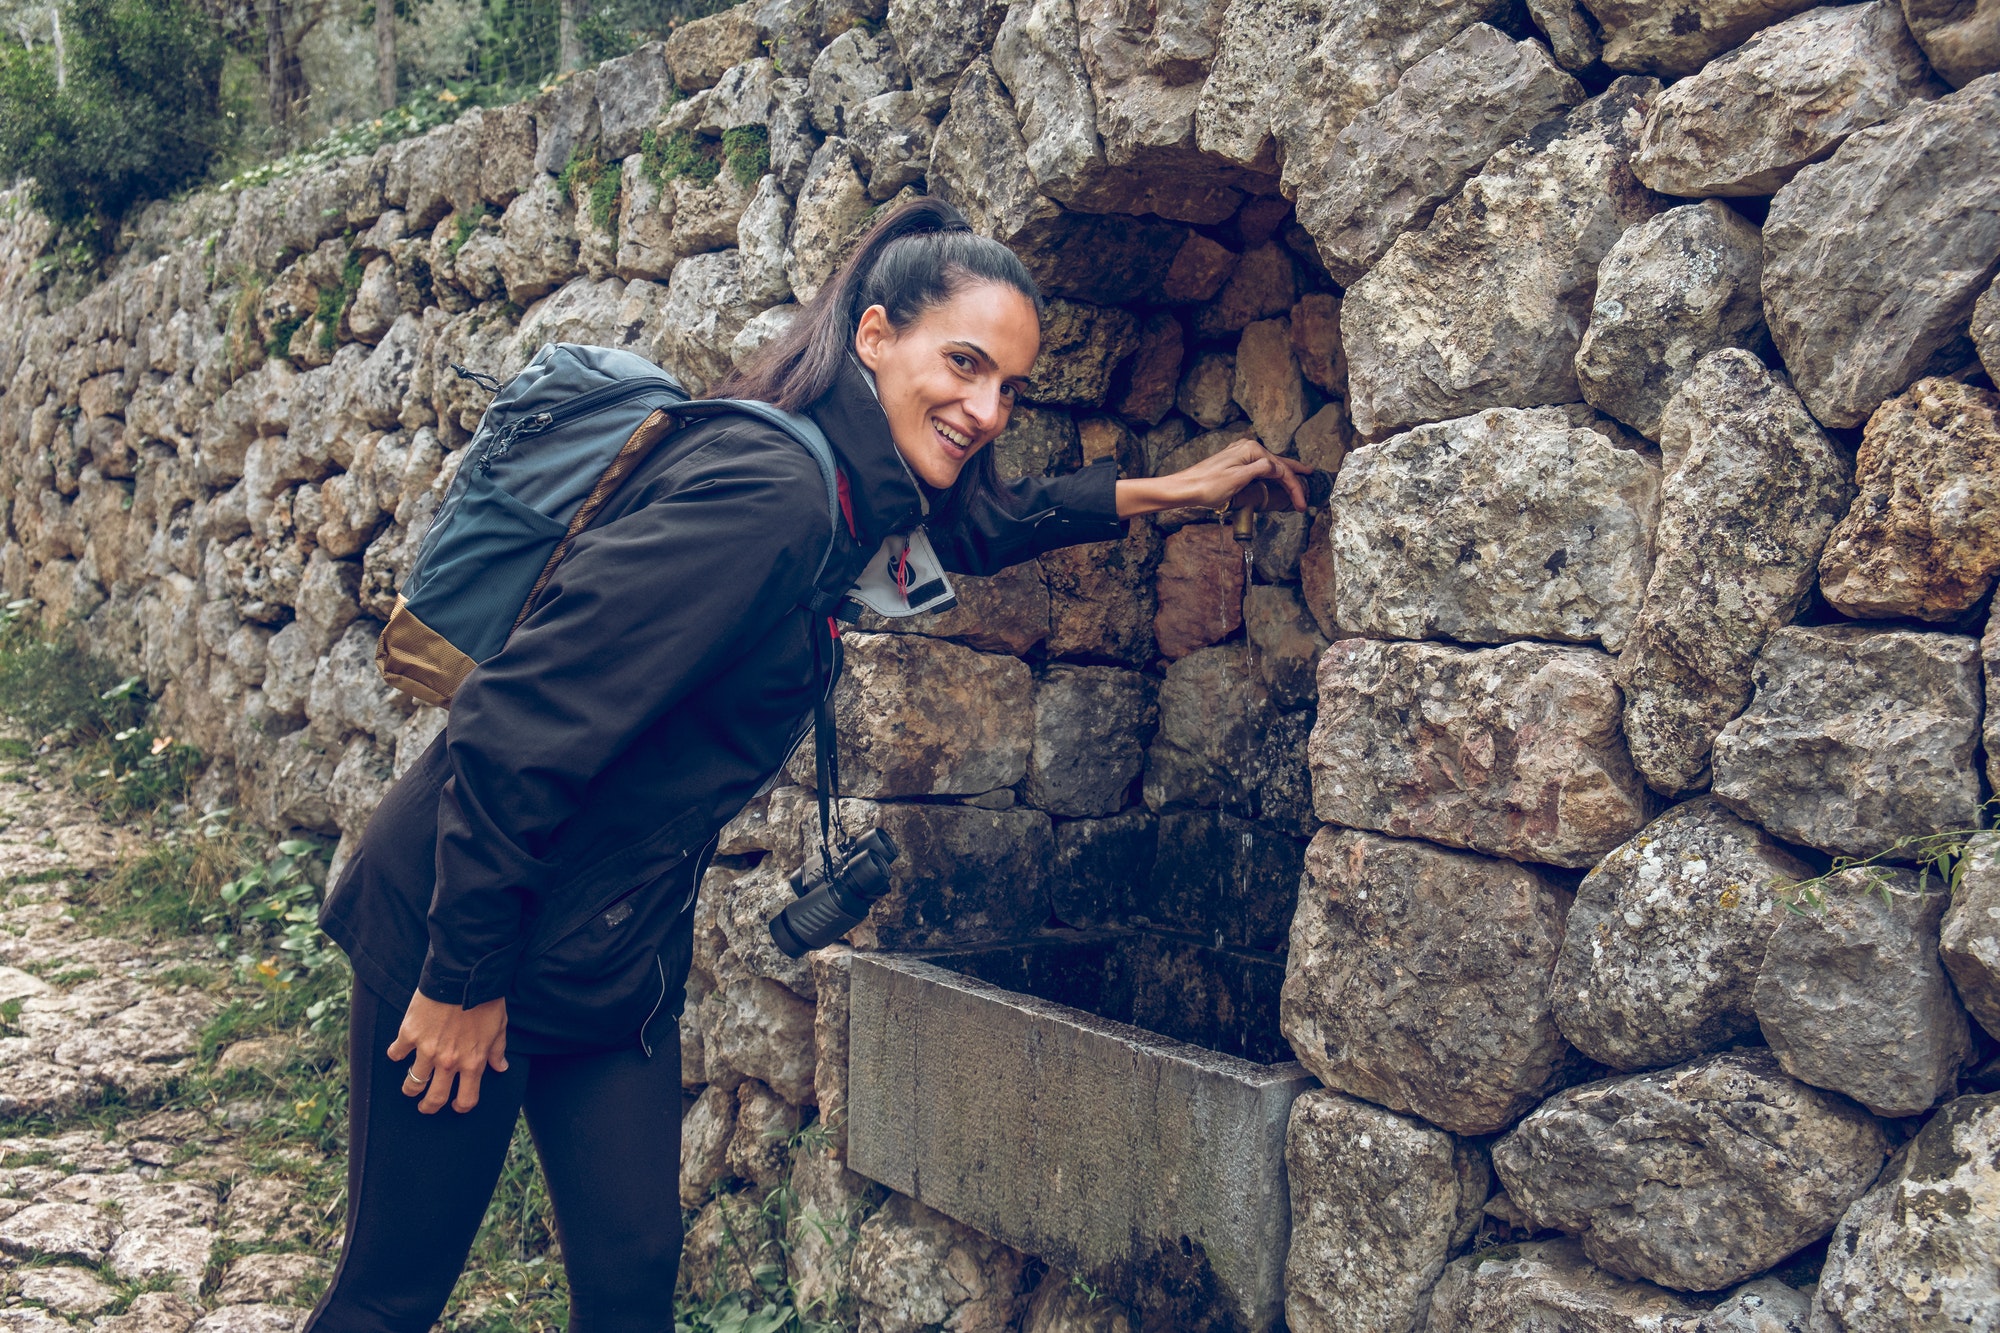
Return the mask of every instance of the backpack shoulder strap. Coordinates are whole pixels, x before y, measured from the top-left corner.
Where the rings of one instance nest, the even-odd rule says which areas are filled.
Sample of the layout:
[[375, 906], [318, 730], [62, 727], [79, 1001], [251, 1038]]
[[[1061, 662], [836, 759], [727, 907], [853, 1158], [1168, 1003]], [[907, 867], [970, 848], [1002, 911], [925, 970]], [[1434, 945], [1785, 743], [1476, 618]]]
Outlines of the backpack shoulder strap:
[[[684, 420], [705, 419], [732, 413], [754, 417], [783, 431], [810, 454], [821, 471], [832, 527], [828, 544], [813, 578], [813, 590], [806, 604], [817, 613], [825, 610], [818, 604], [828, 596], [817, 588], [832, 559], [843, 518], [839, 497], [839, 474], [830, 443], [817, 423], [803, 415], [786, 411], [766, 402], [743, 399], [696, 399], [681, 403], [671, 409], [672, 414]], [[839, 590], [832, 595], [836, 602], [845, 590]]]

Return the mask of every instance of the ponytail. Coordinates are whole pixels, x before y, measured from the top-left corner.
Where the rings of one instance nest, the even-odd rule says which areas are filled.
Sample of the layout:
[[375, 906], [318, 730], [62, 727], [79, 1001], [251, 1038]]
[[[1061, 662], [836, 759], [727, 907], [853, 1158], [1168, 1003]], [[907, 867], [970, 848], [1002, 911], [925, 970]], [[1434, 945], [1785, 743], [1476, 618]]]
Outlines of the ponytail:
[[1043, 304], [1035, 283], [1018, 257], [999, 242], [977, 235], [956, 208], [939, 199], [919, 198], [888, 212], [869, 229], [849, 258], [784, 333], [710, 391], [716, 396], [762, 400], [796, 413], [817, 402], [831, 390], [851, 349], [861, 316], [870, 306], [882, 305], [893, 328], [902, 329], [972, 284], [990, 282], [1013, 288], [1032, 300], [1039, 315]]

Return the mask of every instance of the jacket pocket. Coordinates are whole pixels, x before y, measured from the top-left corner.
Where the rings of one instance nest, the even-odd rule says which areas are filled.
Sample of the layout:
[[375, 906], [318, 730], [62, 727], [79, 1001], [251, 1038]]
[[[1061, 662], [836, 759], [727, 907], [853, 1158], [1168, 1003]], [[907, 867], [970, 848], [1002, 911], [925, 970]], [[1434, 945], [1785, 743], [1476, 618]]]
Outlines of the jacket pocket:
[[664, 872], [657, 870], [639, 883], [602, 892], [594, 914], [528, 957], [517, 972], [510, 1004], [533, 1014], [532, 1029], [586, 1045], [613, 1045], [633, 1038], [671, 997], [663, 991], [685, 976], [666, 977], [660, 962], [690, 901], [689, 889], [704, 858], [681, 857]]

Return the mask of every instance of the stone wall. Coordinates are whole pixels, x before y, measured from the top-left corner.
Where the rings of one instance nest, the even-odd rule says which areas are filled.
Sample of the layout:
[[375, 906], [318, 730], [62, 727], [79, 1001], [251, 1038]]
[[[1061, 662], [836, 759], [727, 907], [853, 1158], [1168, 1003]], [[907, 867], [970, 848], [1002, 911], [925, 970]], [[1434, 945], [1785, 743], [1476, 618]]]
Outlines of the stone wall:
[[[1984, 838], [1951, 905], [1906, 870], [1836, 880], [1823, 911], [1787, 911], [1780, 883], [1977, 817], [1985, 798], [1982, 634], [2000, 555], [1999, 49], [1988, 4], [1706, 0], [1668, 12], [1628, 0], [1111, 4], [1099, 0], [764, 0], [685, 27], [671, 40], [370, 156], [150, 209], [127, 229], [108, 280], [82, 293], [46, 261], [47, 227], [17, 205], [0, 231], [0, 587], [144, 673], [179, 735], [213, 758], [200, 798], [349, 846], [384, 789], [442, 725], [378, 683], [371, 644], [486, 398], [453, 363], [505, 377], [550, 339], [630, 346], [703, 385], [785, 326], [879, 205], [928, 189], [1019, 250], [1053, 299], [1029, 403], [996, 448], [1013, 474], [1115, 457], [1127, 476], [1176, 469], [1247, 433], [1341, 474], [1327, 513], [1265, 518], [1246, 550], [1204, 515], [1172, 514], [964, 588], [957, 612], [854, 634], [841, 708], [849, 826], [883, 825], [909, 853], [856, 947], [901, 950], [1005, 940], [1052, 928], [1148, 921], [1287, 955], [1282, 1032], [1321, 1083], [1291, 1114], [1289, 1327], [1331, 1330], [1886, 1330], [1990, 1327], [2000, 1319], [1999, 852]], [[790, 1259], [801, 1293], [842, 1299], [866, 1331], [1208, 1327], [1156, 1291], [1113, 1303], [842, 1165], [847, 953], [783, 960], [762, 930], [809, 838], [810, 793], [788, 784], [733, 824], [706, 889], [683, 1045], [690, 1287], [743, 1280], [726, 1235], [755, 1235], [763, 1195], [787, 1180], [810, 1215]], [[814, 1110], [831, 1131], [789, 1157], [783, 1145]]]

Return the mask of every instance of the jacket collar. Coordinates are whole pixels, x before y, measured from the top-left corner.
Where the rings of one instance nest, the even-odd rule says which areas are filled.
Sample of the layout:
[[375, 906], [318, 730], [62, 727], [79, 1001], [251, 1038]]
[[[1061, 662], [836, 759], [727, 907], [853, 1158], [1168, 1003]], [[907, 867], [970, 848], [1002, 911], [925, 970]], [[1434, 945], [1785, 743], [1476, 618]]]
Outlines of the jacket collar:
[[828, 436], [847, 481], [860, 546], [873, 550], [885, 536], [914, 528], [922, 519], [926, 507], [920, 486], [896, 451], [885, 415], [865, 372], [849, 353], [831, 391], [806, 411]]

